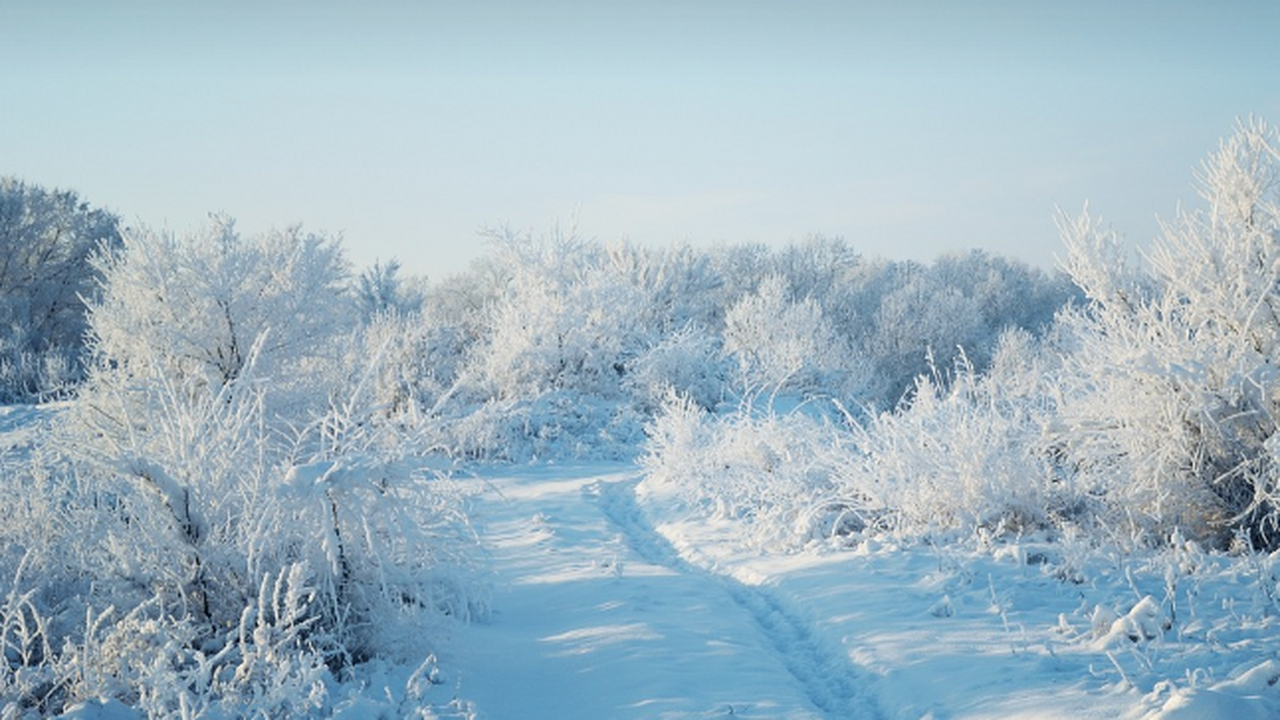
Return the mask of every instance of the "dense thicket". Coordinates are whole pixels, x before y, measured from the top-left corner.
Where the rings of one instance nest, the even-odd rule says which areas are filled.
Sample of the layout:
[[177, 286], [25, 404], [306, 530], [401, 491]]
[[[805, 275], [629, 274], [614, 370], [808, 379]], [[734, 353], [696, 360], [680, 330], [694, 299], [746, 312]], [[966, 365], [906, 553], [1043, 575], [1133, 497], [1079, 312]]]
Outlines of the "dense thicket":
[[64, 392], [81, 377], [84, 357], [85, 310], [80, 298], [96, 296], [100, 275], [90, 260], [100, 249], [113, 247], [119, 242], [117, 217], [106, 211], [92, 208], [71, 191], [51, 191], [11, 177], [0, 177], [0, 402], [30, 401]]

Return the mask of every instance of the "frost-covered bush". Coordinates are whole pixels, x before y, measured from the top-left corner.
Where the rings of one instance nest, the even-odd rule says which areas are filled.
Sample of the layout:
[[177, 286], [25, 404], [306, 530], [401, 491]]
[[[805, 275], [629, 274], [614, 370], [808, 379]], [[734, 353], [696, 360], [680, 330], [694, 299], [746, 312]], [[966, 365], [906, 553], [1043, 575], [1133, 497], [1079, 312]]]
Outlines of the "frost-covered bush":
[[811, 298], [793, 300], [785, 279], [775, 275], [764, 278], [755, 292], [744, 297], [728, 309], [725, 317], [724, 350], [737, 364], [737, 385], [741, 392], [761, 388], [805, 394], [831, 393], [843, 396], [850, 391], [859, 392], [869, 383], [870, 370], [863, 358], [838, 335], [816, 301]]
[[811, 540], [846, 534], [889, 533], [910, 539], [1027, 533], [1070, 525], [1095, 525], [1096, 511], [1086, 493], [1057, 471], [1049, 438], [1055, 415], [1053, 385], [1058, 374], [1054, 351], [1024, 331], [1010, 331], [1000, 340], [990, 373], [980, 373], [961, 359], [951, 377], [921, 376], [910, 400], [891, 411], [843, 416], [813, 402], [787, 411], [759, 410], [747, 405], [727, 414], [708, 413], [686, 398], [673, 396], [653, 423], [642, 462], [646, 470], [645, 492], [677, 501], [695, 515], [740, 523], [743, 535], [761, 546], [791, 549]]
[[688, 398], [672, 393], [649, 429], [650, 438], [641, 462], [647, 476], [638, 490], [653, 502], [675, 502], [688, 512], [713, 520], [739, 523], [748, 542], [764, 549], [793, 550], [811, 541], [862, 529], [876, 522], [877, 511], [865, 498], [843, 495], [838, 483], [841, 464], [846, 463], [849, 437], [838, 426], [802, 408], [791, 412], [753, 411], [748, 406], [729, 414], [714, 414], [702, 408]]
[[628, 405], [575, 391], [548, 391], [530, 399], [504, 401], [491, 399], [477, 405], [463, 405], [426, 419], [424, 438], [435, 448], [456, 459], [510, 462], [527, 462], [563, 459], [623, 459], [632, 457], [644, 436], [645, 417]]
[[703, 385], [695, 389], [712, 402], [721, 395], [722, 374], [717, 367], [675, 367], [676, 357], [689, 350], [703, 355], [680, 358], [700, 363], [707, 348], [719, 345], [719, 331], [706, 338], [703, 350], [693, 350], [692, 329], [717, 313], [707, 297], [720, 284], [705, 256], [685, 247], [652, 251], [625, 242], [604, 244], [557, 232], [543, 238], [503, 230], [492, 234], [490, 255], [461, 277], [450, 278], [428, 292], [421, 316], [432, 331], [428, 345], [437, 349], [451, 384], [430, 382], [414, 394], [436, 445], [460, 457], [506, 459], [563, 456], [624, 456], [634, 452], [634, 440], [642, 436], [643, 413], [651, 411], [666, 383]]
[[378, 314], [355, 332], [347, 346], [344, 365], [357, 374], [368, 374], [366, 378], [352, 377], [350, 382], [364, 382], [384, 416], [413, 424], [425, 414], [437, 413], [457, 394], [468, 349], [468, 342], [461, 328], [442, 323], [430, 308], [415, 313], [386, 312]]
[[0, 339], [0, 388], [9, 388], [3, 399], [9, 402], [31, 402], [69, 396], [83, 378], [84, 360], [82, 353], [58, 352], [35, 353], [19, 349], [26, 344], [21, 338], [12, 336]]
[[[55, 502], [59, 527], [29, 541], [32, 568], [52, 569], [38, 595], [24, 595], [19, 581], [12, 588], [45, 613], [52, 595], [56, 638], [52, 655], [23, 677], [52, 668], [59, 679], [56, 706], [100, 696], [115, 698], [158, 718], [209, 707], [233, 716], [320, 708], [328, 685], [367, 659], [377, 657], [416, 662], [444, 618], [465, 618], [481, 611], [471, 567], [474, 542], [457, 487], [431, 471], [412, 439], [383, 419], [366, 386], [356, 385], [347, 397], [303, 427], [273, 426], [264, 409], [271, 384], [256, 376], [253, 360], [215, 395], [196, 378], [179, 385], [160, 375], [135, 379], [127, 401], [68, 410], [46, 440], [45, 452], [66, 454], [37, 491]], [[140, 407], [145, 419], [130, 433], [111, 426], [113, 417], [134, 417]], [[70, 625], [75, 608], [91, 619]]]
[[57, 686], [57, 674], [53, 666], [54, 654], [57, 637], [39, 597], [40, 587], [25, 587], [27, 581], [25, 555], [16, 571], [0, 581], [0, 660], [0, 707], [4, 708], [6, 715], [17, 717], [23, 708], [37, 710], [47, 703]]
[[1087, 216], [1063, 224], [1068, 250], [1067, 269], [1089, 296], [1088, 307], [1065, 314], [1062, 322], [1078, 347], [1070, 356], [1062, 412], [1062, 444], [1066, 463], [1082, 483], [1104, 494], [1117, 520], [1159, 542], [1177, 528], [1192, 538], [1223, 547], [1241, 532], [1257, 547], [1280, 545], [1280, 442], [1276, 436], [1280, 399], [1280, 379], [1275, 360], [1280, 351], [1280, 147], [1276, 132], [1260, 120], [1242, 124], [1204, 164], [1198, 180], [1205, 208], [1180, 212], [1153, 245], [1147, 267], [1134, 270], [1116, 261], [1118, 241]]
[[111, 433], [113, 445], [96, 440], [91, 422], [116, 414], [64, 410], [51, 427], [30, 434], [36, 444], [20, 449], [27, 457], [6, 457], [2, 479], [0, 541], [18, 555], [0, 557], [0, 637], [6, 661], [0, 665], [0, 706], [52, 715], [78, 702], [112, 698], [151, 716], [274, 716], [302, 712], [323, 717], [334, 710], [329, 690], [370, 657], [418, 663], [447, 618], [465, 618], [482, 611], [471, 566], [474, 543], [458, 487], [428, 469], [411, 441], [385, 422], [360, 387], [306, 427], [270, 427], [261, 396], [271, 389], [249, 366], [220, 393], [193, 403], [198, 391], [152, 378], [142, 403], [136, 394], [127, 405], [146, 408], [146, 424], [131, 436]]
[[607, 397], [617, 396], [626, 360], [640, 351], [646, 340], [647, 298], [642, 288], [627, 280], [603, 246], [560, 234], [541, 241], [525, 235], [508, 234], [499, 239], [500, 260], [511, 270], [504, 291], [490, 304], [487, 334], [473, 358], [472, 380], [486, 393], [503, 400], [528, 399], [548, 391], [574, 390]]
[[633, 400], [642, 411], [653, 413], [659, 410], [662, 404], [673, 390], [705, 409], [714, 409], [723, 398], [728, 384], [728, 367], [723, 357], [720, 339], [703, 327], [690, 324], [662, 338], [655, 344], [628, 362], [624, 384]]
[[83, 708], [86, 703], [101, 704], [103, 699], [124, 704], [150, 718], [183, 717], [238, 717], [323, 716], [329, 714], [329, 690], [335, 680], [325, 661], [324, 647], [332, 642], [316, 627], [316, 593], [306, 585], [307, 571], [295, 564], [273, 577], [264, 577], [256, 595], [223, 637], [210, 638], [200, 624], [172, 611], [159, 595], [126, 611], [111, 607], [85, 614], [83, 631], [63, 649], [53, 664], [58, 680], [58, 705]]
[[1024, 331], [1012, 331], [1003, 336], [988, 374], [980, 374], [961, 356], [952, 376], [945, 381], [936, 374], [919, 377], [911, 398], [900, 407], [852, 424], [855, 450], [838, 474], [844, 494], [874, 499], [874, 505], [885, 509], [886, 524], [897, 532], [911, 537], [931, 534], [1016, 533], [1052, 528], [1065, 521], [1082, 522], [1087, 518], [1078, 517], [1081, 497], [1057, 475], [1044, 439], [1055, 412], [1051, 387], [1057, 374], [1052, 360], [1038, 350], [1035, 339]]
[[[370, 401], [363, 386], [302, 427], [272, 426], [265, 409], [271, 384], [257, 381], [252, 363], [216, 394], [159, 375], [136, 379], [128, 394], [101, 395], [69, 414], [60, 441], [77, 462], [78, 481], [97, 498], [109, 498], [113, 512], [103, 531], [114, 539], [96, 550], [103, 583], [163, 589], [168, 600], [215, 628], [237, 619], [261, 578], [299, 561], [311, 568], [326, 626], [353, 657], [367, 654], [380, 645], [372, 636], [405, 613], [469, 613], [464, 588], [434, 571], [466, 564], [467, 522], [450, 485], [421, 470], [407, 439], [379, 418], [380, 406]], [[133, 423], [140, 408], [145, 417]]]
[[[30, 527], [25, 545], [8, 544], [21, 530], [0, 529], [7, 546], [26, 549], [30, 571], [45, 572], [44, 586], [30, 603], [48, 612], [47, 597], [58, 597], [49, 621], [62, 639], [40, 666], [58, 677], [49, 708], [105, 696], [139, 708], [151, 716], [325, 714], [327, 686], [371, 657], [417, 661], [438, 623], [482, 611], [469, 568], [475, 543], [456, 486], [433, 471], [412, 411], [394, 407], [398, 386], [388, 386], [387, 365], [409, 366], [419, 344], [392, 346], [400, 321], [388, 315], [365, 329], [353, 330], [340, 254], [330, 242], [291, 232], [243, 241], [228, 223], [217, 223], [206, 238], [132, 234], [121, 249], [100, 259], [106, 291], [89, 316], [96, 355], [88, 382], [26, 453], [24, 472], [4, 478], [5, 491], [35, 490], [22, 508], [6, 501], [0, 507]], [[68, 623], [77, 610], [84, 622]]]

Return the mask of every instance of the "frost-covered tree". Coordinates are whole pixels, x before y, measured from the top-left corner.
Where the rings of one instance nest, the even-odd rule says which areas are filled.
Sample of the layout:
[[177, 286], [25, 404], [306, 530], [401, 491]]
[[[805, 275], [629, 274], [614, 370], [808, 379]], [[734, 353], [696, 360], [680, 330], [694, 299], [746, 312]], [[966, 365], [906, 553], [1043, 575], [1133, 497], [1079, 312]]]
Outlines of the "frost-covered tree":
[[402, 314], [417, 312], [422, 309], [425, 299], [425, 280], [418, 278], [405, 278], [400, 275], [401, 265], [395, 259], [385, 262], [379, 261], [361, 271], [354, 279], [352, 290], [357, 308], [361, 317], [367, 320], [380, 314], [392, 312]]
[[810, 298], [793, 300], [786, 279], [776, 275], [765, 278], [754, 293], [745, 296], [728, 310], [725, 320], [725, 352], [737, 361], [740, 390], [788, 390], [802, 393], [831, 392], [842, 394], [848, 389], [861, 390], [866, 383], [869, 369], [862, 357], [836, 334], [817, 302]]
[[1203, 164], [1198, 180], [1205, 208], [1179, 213], [1153, 245], [1147, 267], [1136, 271], [1115, 259], [1122, 255], [1116, 237], [1087, 216], [1062, 223], [1068, 247], [1066, 268], [1089, 296], [1089, 307], [1063, 316], [1078, 348], [1069, 358], [1072, 371], [1062, 410], [1065, 430], [1060, 438], [1071, 469], [1106, 496], [1118, 514], [1160, 541], [1176, 528], [1190, 536], [1223, 545], [1242, 531], [1250, 542], [1271, 548], [1280, 544], [1280, 375], [1276, 363], [1280, 345], [1280, 145], [1276, 131], [1260, 120], [1242, 123]]
[[85, 308], [81, 298], [97, 295], [99, 274], [90, 260], [100, 248], [118, 246], [118, 218], [107, 211], [92, 208], [73, 192], [47, 190], [8, 176], [0, 179], [0, 400], [29, 400], [64, 389], [62, 385], [79, 379], [84, 356]]
[[603, 246], [561, 233], [543, 240], [509, 232], [496, 238], [500, 259], [509, 269], [504, 291], [489, 304], [488, 334], [475, 358], [474, 370], [485, 388], [502, 399], [529, 398], [547, 391], [572, 390], [607, 396], [617, 395], [626, 360], [644, 347], [649, 307], [644, 289], [628, 281], [613, 262], [614, 258]]
[[157, 365], [167, 379], [196, 379], [215, 391], [240, 376], [256, 346], [257, 372], [281, 384], [309, 382], [309, 375], [332, 365], [340, 353], [334, 342], [354, 326], [353, 306], [346, 293], [347, 266], [336, 240], [295, 227], [244, 238], [229, 218], [215, 216], [197, 232], [184, 237], [143, 228], [126, 233], [121, 246], [97, 257], [93, 263], [104, 278], [101, 297], [90, 303], [91, 344], [100, 374], [145, 374]]

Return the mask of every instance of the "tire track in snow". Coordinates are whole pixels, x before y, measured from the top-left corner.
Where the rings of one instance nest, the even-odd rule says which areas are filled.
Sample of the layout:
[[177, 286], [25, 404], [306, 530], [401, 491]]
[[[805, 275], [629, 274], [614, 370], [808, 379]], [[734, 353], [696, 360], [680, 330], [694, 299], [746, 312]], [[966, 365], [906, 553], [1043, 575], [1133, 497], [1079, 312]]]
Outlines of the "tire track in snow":
[[859, 683], [868, 673], [854, 665], [839, 647], [832, 647], [815, 634], [815, 629], [806, 621], [787, 609], [765, 588], [749, 586], [731, 577], [712, 572], [689, 562], [645, 520], [635, 498], [635, 489], [639, 479], [623, 481], [601, 481], [593, 487], [605, 516], [620, 530], [630, 547], [647, 562], [684, 574], [701, 575], [719, 584], [734, 602], [749, 612], [756, 625], [777, 653], [786, 669], [803, 687], [808, 698], [822, 713], [832, 718], [884, 718], [883, 714], [870, 697], [858, 691]]

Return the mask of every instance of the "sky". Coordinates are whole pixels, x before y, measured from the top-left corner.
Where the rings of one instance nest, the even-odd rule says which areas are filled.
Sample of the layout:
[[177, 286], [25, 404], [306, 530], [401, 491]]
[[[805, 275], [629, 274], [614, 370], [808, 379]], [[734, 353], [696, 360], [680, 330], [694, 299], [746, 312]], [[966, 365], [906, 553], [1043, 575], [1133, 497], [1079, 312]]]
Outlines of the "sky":
[[813, 235], [840, 236], [866, 255], [925, 260], [944, 252], [982, 248], [1049, 268], [1062, 253], [1054, 214], [1089, 209], [1137, 244], [1158, 234], [1157, 220], [1195, 203], [1194, 170], [1241, 116], [1259, 115], [1280, 124], [1280, 4], [1271, 0], [1089, 0], [645, 1], [278, 1], [0, 0], [0, 171], [43, 186], [72, 189], [134, 225], [189, 231], [214, 212], [228, 213], [246, 233], [295, 224], [340, 235], [355, 264], [397, 258], [407, 271], [438, 278], [458, 271], [484, 252], [483, 228], [507, 227], [537, 235], [573, 227], [580, 236], [656, 245], [755, 242], [781, 245]]

